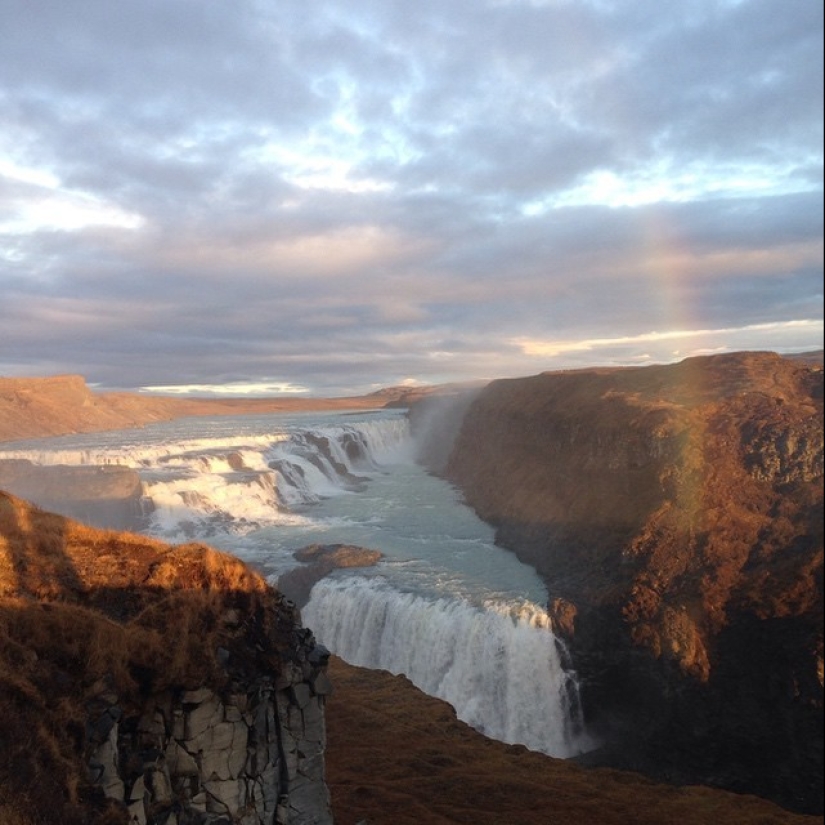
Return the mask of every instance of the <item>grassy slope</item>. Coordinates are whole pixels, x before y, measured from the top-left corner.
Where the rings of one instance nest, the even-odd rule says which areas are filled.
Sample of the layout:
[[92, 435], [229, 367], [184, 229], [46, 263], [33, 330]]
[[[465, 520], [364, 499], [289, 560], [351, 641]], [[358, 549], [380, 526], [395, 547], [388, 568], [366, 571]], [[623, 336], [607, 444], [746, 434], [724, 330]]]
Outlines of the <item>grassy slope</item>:
[[0, 492], [0, 823], [60, 823], [64, 825], [118, 822], [119, 818], [87, 788], [83, 754], [88, 703], [103, 692], [114, 690], [124, 710], [138, 711], [147, 697], [168, 688], [192, 689], [205, 684], [218, 688], [230, 677], [214, 657], [218, 647], [231, 648], [241, 668], [277, 673], [280, 652], [288, 645], [296, 615], [261, 577], [237, 559], [199, 544], [171, 546], [136, 535], [97, 530], [32, 507], [16, 498]]
[[793, 814], [757, 797], [738, 795], [702, 787], [673, 787], [654, 783], [637, 774], [606, 769], [590, 769], [486, 738], [458, 720], [449, 704], [423, 694], [402, 677], [351, 666], [333, 657], [330, 670], [335, 691], [327, 705], [328, 744], [327, 776], [331, 791], [336, 825], [355, 825], [363, 820], [372, 825], [546, 825], [551, 822], [566, 825], [744, 825], [748, 823], [767, 825], [814, 823], [822, 818]]

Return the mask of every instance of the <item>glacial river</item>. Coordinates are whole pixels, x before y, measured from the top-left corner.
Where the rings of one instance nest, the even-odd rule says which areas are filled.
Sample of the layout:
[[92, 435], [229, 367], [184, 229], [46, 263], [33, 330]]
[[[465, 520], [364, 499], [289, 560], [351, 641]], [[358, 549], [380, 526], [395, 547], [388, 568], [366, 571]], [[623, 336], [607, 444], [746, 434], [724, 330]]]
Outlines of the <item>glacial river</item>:
[[381, 551], [383, 558], [375, 567], [338, 570], [316, 584], [301, 616], [320, 642], [352, 664], [404, 674], [423, 691], [452, 703], [459, 717], [488, 736], [560, 757], [578, 754], [592, 746], [582, 726], [576, 680], [545, 611], [546, 589], [534, 570], [494, 544], [492, 530], [462, 503], [459, 492], [415, 463], [416, 447], [404, 412], [383, 410], [352, 413], [314, 413], [182, 419], [137, 429], [4, 444], [0, 458], [26, 458], [39, 464], [121, 464], [137, 469], [142, 481], [145, 517], [140, 530], [171, 541], [198, 539], [237, 555], [265, 572], [275, 585], [279, 576], [298, 565], [292, 551], [305, 545], [347, 543]]

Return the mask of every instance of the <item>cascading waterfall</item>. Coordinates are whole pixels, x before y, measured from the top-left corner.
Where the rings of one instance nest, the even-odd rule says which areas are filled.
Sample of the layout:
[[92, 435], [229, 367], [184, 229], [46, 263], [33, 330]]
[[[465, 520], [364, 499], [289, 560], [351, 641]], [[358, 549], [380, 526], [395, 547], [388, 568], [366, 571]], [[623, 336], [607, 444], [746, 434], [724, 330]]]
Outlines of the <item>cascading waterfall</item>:
[[423, 691], [451, 703], [460, 719], [494, 739], [520, 744], [561, 758], [584, 752], [589, 745], [582, 723], [574, 676], [563, 668], [557, 641], [551, 631], [547, 615], [533, 605], [515, 613], [509, 605], [497, 604], [477, 607], [463, 600], [433, 599], [395, 589], [382, 578], [347, 577], [326, 579], [316, 584], [302, 613], [305, 622], [322, 642], [351, 664], [405, 675]]
[[67, 465], [72, 466], [119, 465], [135, 469], [140, 475], [149, 531], [164, 538], [214, 536], [217, 530], [244, 534], [266, 525], [302, 523], [296, 512], [321, 500], [362, 489], [368, 473], [378, 470], [384, 461], [408, 455], [409, 429], [406, 419], [397, 415], [390, 418], [343, 424], [312, 426], [290, 426], [282, 430], [260, 434], [172, 438], [164, 437], [170, 427], [162, 425], [131, 432], [125, 442], [118, 442], [116, 433], [84, 434], [47, 440], [55, 446], [45, 448], [40, 440], [35, 444], [0, 451], [0, 458], [22, 458], [42, 466]]
[[546, 603], [546, 589], [534, 571], [494, 545], [492, 529], [461, 503], [458, 492], [417, 465], [407, 417], [399, 410], [349, 415], [230, 417], [167, 422], [128, 432], [87, 434], [5, 446], [0, 458], [23, 458], [41, 465], [119, 464], [135, 469], [141, 480], [148, 519], [140, 529], [165, 539], [202, 538], [267, 570], [272, 580], [298, 565], [291, 551], [309, 543], [349, 543], [380, 550], [385, 557], [375, 568], [338, 572], [316, 583], [302, 612], [305, 624], [335, 653], [354, 664], [404, 674], [421, 689], [452, 704], [460, 718], [489, 736], [563, 758], [592, 748], [582, 723], [576, 682], [541, 604]]

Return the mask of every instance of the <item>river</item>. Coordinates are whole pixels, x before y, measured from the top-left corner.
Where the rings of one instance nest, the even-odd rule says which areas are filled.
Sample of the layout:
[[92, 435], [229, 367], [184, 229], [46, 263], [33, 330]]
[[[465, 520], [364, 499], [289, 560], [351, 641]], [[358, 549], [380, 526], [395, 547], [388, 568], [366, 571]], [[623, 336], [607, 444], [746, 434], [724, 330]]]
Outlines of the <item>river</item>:
[[547, 593], [535, 571], [494, 544], [492, 529], [463, 504], [459, 492], [415, 463], [416, 447], [404, 410], [378, 410], [353, 413], [306, 413], [182, 419], [130, 430], [69, 436], [3, 445], [0, 458], [25, 458], [42, 465], [122, 464], [138, 470], [143, 490], [142, 532], [171, 541], [200, 540], [237, 555], [262, 570], [276, 586], [278, 577], [299, 565], [292, 552], [309, 544], [352, 544], [380, 551], [384, 557], [373, 567], [337, 570], [316, 584], [301, 616], [320, 642], [352, 664], [402, 673], [425, 692], [450, 702], [461, 719], [490, 737], [560, 757], [576, 755], [593, 746], [582, 725], [576, 677], [544, 609]]

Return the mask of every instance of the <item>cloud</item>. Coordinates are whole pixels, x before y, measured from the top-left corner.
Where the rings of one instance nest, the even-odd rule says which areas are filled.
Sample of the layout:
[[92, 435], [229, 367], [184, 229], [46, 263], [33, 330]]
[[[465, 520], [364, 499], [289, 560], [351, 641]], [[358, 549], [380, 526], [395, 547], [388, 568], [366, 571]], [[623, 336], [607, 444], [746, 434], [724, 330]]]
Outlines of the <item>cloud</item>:
[[[102, 387], [264, 386], [305, 388], [316, 395], [356, 392], [382, 384], [488, 378], [605, 359], [637, 363], [694, 350], [822, 346], [822, 8], [805, 0], [690, 0], [682, 4], [457, 0], [450, 3], [358, 0], [301, 7], [244, 0], [229, 5], [191, 0], [151, 0], [116, 10], [103, 0], [66, 3], [5, 0], [0, 35], [0, 325], [0, 373], [80, 372]], [[528, 342], [550, 342], [547, 348], [526, 352]]]
[[[554, 357], [565, 353], [619, 348], [625, 345], [658, 344], [665, 342], [670, 346], [675, 342], [684, 341], [694, 342], [700, 340], [733, 334], [739, 335], [760, 334], [766, 331], [786, 333], [792, 339], [795, 333], [822, 335], [823, 324], [812, 321], [794, 321], [780, 324], [771, 323], [751, 325], [742, 328], [708, 329], [653, 331], [632, 336], [626, 336], [615, 338], [583, 339], [571, 341], [541, 341], [526, 339], [517, 339], [513, 341], [526, 355], [543, 358]], [[716, 347], [702, 347], [701, 352], [723, 351], [727, 348], [723, 345]], [[649, 353], [642, 353], [634, 357], [641, 358], [650, 358]], [[681, 354], [684, 350], [673, 350]]]

